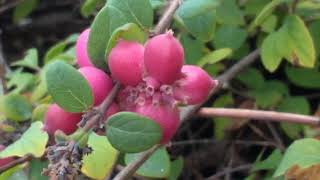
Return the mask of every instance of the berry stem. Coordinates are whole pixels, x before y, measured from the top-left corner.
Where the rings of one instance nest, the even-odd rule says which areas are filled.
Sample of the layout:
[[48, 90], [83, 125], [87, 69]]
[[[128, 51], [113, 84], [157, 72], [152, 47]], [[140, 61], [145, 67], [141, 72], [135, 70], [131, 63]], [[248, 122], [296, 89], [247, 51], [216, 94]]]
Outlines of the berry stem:
[[107, 108], [111, 105], [113, 101], [120, 89], [120, 85], [121, 86], [119, 82], [116, 82], [113, 88], [109, 94], [104, 100], [97, 108], [97, 113], [87, 122], [83, 128], [84, 133], [85, 132], [89, 132], [92, 127], [93, 129], [93, 126], [97, 124], [97, 123], [103, 115]]
[[181, 3], [182, 3], [181, 0], [172, 0], [169, 6], [161, 18], [155, 28], [153, 33], [156, 34], [154, 35], [160, 34], [166, 31], [166, 30], [169, 26], [175, 12]]
[[320, 119], [319, 117], [303, 115], [290, 113], [287, 113], [271, 111], [256, 110], [246, 109], [224, 108], [202, 108], [198, 111], [198, 115], [204, 117], [219, 117], [240, 118], [253, 119], [255, 120], [270, 121], [285, 122], [302, 124], [309, 125], [320, 125]]

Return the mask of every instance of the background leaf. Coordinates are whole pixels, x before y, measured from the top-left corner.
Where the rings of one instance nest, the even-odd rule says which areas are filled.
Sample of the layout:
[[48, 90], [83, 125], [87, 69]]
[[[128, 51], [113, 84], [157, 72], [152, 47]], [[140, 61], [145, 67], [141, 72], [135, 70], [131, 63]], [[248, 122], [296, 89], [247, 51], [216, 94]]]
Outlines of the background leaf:
[[39, 0], [24, 0], [18, 4], [15, 8], [13, 14], [13, 21], [16, 23], [22, 19], [30, 14], [37, 6], [39, 2]]
[[218, 6], [219, 2], [220, 1], [214, 0], [189, 0], [187, 1], [186, 1], [180, 6], [176, 12], [176, 18], [193, 36], [202, 41], [208, 41], [212, 38], [214, 34], [216, 21], [214, 13], [217, 6]]
[[217, 20], [220, 24], [238, 25], [242, 25], [245, 23], [243, 15], [243, 13], [238, 6], [236, 0], [225, 0], [221, 2], [221, 3], [217, 8], [216, 14]]
[[182, 156], [179, 156], [177, 159], [171, 162], [170, 170], [170, 174], [168, 178], [168, 180], [177, 180], [179, 177], [183, 169], [184, 164], [184, 160]]
[[32, 112], [32, 106], [30, 102], [23, 96], [18, 94], [13, 93], [3, 96], [0, 97], [0, 111], [9, 119], [14, 121], [19, 122], [25, 121], [31, 118]]
[[215, 37], [212, 42], [213, 44], [216, 49], [223, 48], [230, 48], [233, 50], [240, 48], [245, 41], [247, 37], [247, 32], [243, 29], [235, 26], [229, 25], [221, 25], [217, 30], [215, 34]]
[[162, 135], [162, 131], [159, 125], [150, 119], [146, 117], [139, 115], [135, 113], [127, 112], [120, 112], [110, 117], [107, 124], [108, 126], [106, 134], [112, 146], [122, 152], [128, 152], [132, 153], [139, 152], [146, 150], [150, 148], [154, 145], [160, 142]]
[[12, 144], [6, 147], [6, 149], [0, 152], [0, 158], [5, 157], [15, 156], [22, 157], [27, 154], [31, 154], [36, 157], [40, 157], [44, 154], [48, 140], [48, 134], [42, 130], [43, 126], [42, 122], [33, 122], [32, 124], [28, 130], [24, 132], [24, 133], [20, 138], [20, 139], [16, 141]]
[[37, 49], [33, 48], [31, 49], [29, 49], [26, 53], [25, 57], [21, 60], [17, 61], [11, 65], [15, 66], [19, 66], [26, 67], [36, 70], [40, 69], [39, 68], [38, 63], [38, 53]]
[[285, 71], [288, 78], [293, 84], [304, 88], [308, 88], [315, 89], [320, 88], [320, 71], [318, 71], [315, 69], [298, 68], [290, 67], [286, 67]]

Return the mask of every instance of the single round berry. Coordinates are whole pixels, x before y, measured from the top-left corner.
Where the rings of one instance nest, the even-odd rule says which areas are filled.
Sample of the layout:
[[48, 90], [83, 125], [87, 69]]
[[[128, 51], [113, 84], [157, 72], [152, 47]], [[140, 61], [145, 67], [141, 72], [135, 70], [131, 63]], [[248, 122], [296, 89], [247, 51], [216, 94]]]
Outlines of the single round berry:
[[148, 75], [156, 79], [162, 83], [166, 84], [170, 84], [180, 77], [181, 68], [184, 63], [184, 52], [183, 48], [178, 40], [173, 36], [172, 32], [167, 32], [167, 33], [156, 36], [147, 41], [145, 46], [144, 61], [145, 69]]
[[113, 84], [111, 78], [103, 71], [97, 68], [93, 67], [84, 67], [79, 69], [79, 72], [82, 74], [89, 84], [90, 88], [91, 87], [94, 99], [94, 105], [96, 106], [102, 103], [102, 102], [107, 96], [113, 87]]
[[168, 143], [175, 133], [178, 128], [179, 124], [179, 112], [177, 108], [172, 108], [171, 106], [159, 104], [157, 105], [153, 105], [155, 104], [148, 102], [150, 103], [145, 103], [144, 105], [138, 106], [137, 107], [135, 111], [137, 113], [150, 118], [160, 125], [160, 126], [162, 130], [162, 136], [161, 143], [164, 144]]
[[53, 105], [50, 105], [47, 111], [45, 116], [44, 129], [46, 131], [51, 135], [55, 135], [53, 134], [57, 131], [55, 130], [60, 130], [66, 134], [68, 135], [74, 132], [77, 128], [77, 124], [80, 122], [82, 114], [80, 113], [70, 113], [65, 111], [60, 107], [56, 104], [51, 104]]
[[[12, 157], [7, 157], [5, 158], [0, 158], [0, 167], [1, 167], [9, 163], [15, 159]], [[5, 146], [0, 144], [0, 152], [4, 150], [6, 147]]]
[[78, 67], [93, 66], [90, 59], [88, 55], [87, 48], [87, 44], [89, 36], [90, 31], [89, 27], [88, 29], [84, 30], [79, 36], [77, 40], [75, 48], [76, 48], [76, 63], [80, 66]]
[[122, 40], [121, 39], [111, 51], [108, 58], [108, 65], [111, 72], [112, 76], [122, 84], [125, 85], [135, 86], [136, 85], [142, 81], [143, 71], [143, 63], [144, 47], [140, 44], [136, 42], [133, 42]]
[[184, 65], [182, 69], [182, 73], [184, 77], [176, 82], [174, 86], [173, 94], [175, 99], [182, 102], [182, 103], [190, 105], [193, 104], [197, 104], [202, 102], [205, 101], [211, 89], [215, 87], [217, 85], [217, 81], [213, 80], [212, 79], [204, 70], [199, 67], [192, 65]]

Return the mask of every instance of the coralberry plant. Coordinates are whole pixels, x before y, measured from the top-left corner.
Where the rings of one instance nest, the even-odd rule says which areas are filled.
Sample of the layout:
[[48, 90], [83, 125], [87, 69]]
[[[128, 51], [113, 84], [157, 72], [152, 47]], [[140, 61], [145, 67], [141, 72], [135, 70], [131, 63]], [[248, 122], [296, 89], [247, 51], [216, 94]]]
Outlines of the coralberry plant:
[[[260, 125], [248, 127], [268, 141], [270, 134], [276, 138], [277, 142], [257, 142], [251, 144], [285, 148], [276, 131], [280, 128], [288, 138], [296, 138], [303, 134], [316, 134], [314, 129], [300, 126], [290, 126], [283, 121], [319, 126], [320, 118], [312, 116], [254, 110], [255, 108], [284, 111], [307, 114], [310, 108], [307, 99], [291, 95], [287, 84], [277, 80], [270, 80], [273, 76], [264, 76], [267, 72], [253, 68], [240, 72], [261, 55], [262, 64], [253, 64], [259, 68], [263, 67], [271, 73], [280, 67], [288, 78], [296, 86], [318, 87], [319, 65], [315, 61], [319, 43], [314, 43], [312, 37], [320, 28], [320, 22], [311, 22], [318, 17], [314, 12], [319, 8], [310, 1], [273, 0], [269, 3], [265, 1], [203, 0], [171, 0], [166, 3], [161, 0], [108, 0], [95, 16], [90, 26], [84, 27], [80, 33], [71, 35], [48, 50], [39, 64], [37, 49], [29, 49], [24, 58], [12, 64], [12, 71], [7, 73], [7, 83], [3, 84], [5, 94], [0, 97], [0, 179], [13, 179], [28, 171], [32, 179], [41, 173], [53, 180], [94, 179], [108, 179], [125, 180], [133, 175], [161, 179], [177, 179], [183, 165], [181, 158], [170, 159], [168, 153], [177, 138], [179, 128], [186, 119], [195, 115], [207, 117], [219, 116], [223, 117], [214, 122], [213, 134], [216, 139], [223, 139], [227, 129], [239, 129], [248, 123], [248, 119], [281, 121], [277, 130], [267, 123], [271, 133], [264, 133], [259, 129]], [[280, 163], [282, 155], [280, 151], [275, 150], [265, 162], [260, 159], [270, 150], [263, 149], [257, 160], [238, 169], [246, 169], [255, 166], [249, 179], [261, 177], [255, 175], [259, 169], [268, 170], [266, 180], [273, 172], [277, 177], [282, 175], [289, 170], [312, 167], [307, 171], [317, 172], [312, 168], [317, 168], [320, 143], [314, 139], [306, 139], [293, 143]], [[236, 155], [232, 150], [222, 157], [227, 160], [228, 169], [233, 168]], [[93, 9], [100, 1], [87, 0], [81, 10]], [[164, 8], [159, 18], [154, 18], [154, 11]], [[218, 108], [222, 106], [248, 107], [248, 109]], [[283, 58], [295, 66], [286, 64], [280, 65]], [[278, 9], [283, 11], [288, 9], [288, 16], [284, 12], [272, 13]], [[234, 147], [238, 141], [224, 143]], [[221, 62], [225, 59], [230, 59], [238, 61]], [[229, 92], [215, 93], [222, 89]], [[239, 135], [248, 135], [246, 130]], [[275, 169], [276, 164], [280, 164], [279, 169]], [[220, 174], [207, 178], [213, 179]], [[23, 3], [35, 3], [27, 0]], [[237, 119], [242, 123], [233, 123]], [[250, 53], [246, 51], [257, 48]], [[209, 108], [201, 107], [208, 104]], [[305, 69], [298, 69], [299, 65]], [[256, 38], [258, 43], [254, 44]]]

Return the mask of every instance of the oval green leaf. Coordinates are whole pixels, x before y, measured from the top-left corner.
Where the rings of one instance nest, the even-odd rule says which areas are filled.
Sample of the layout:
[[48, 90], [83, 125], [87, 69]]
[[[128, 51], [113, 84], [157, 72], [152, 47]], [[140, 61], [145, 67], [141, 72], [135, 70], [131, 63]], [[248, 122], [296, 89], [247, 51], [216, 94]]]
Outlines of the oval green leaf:
[[0, 112], [1, 112], [10, 120], [17, 121], [15, 122], [20, 122], [25, 121], [31, 118], [32, 112], [32, 106], [30, 102], [23, 96], [18, 94], [12, 93], [1, 97], [0, 98]]
[[76, 69], [69, 65], [61, 61], [56, 61], [48, 65], [46, 73], [46, 79], [48, 91], [51, 96], [56, 103], [65, 110], [69, 112], [81, 112], [87, 109], [91, 106], [93, 102], [93, 98], [92, 91], [88, 83], [85, 79]]
[[184, 2], [178, 9], [176, 13], [176, 20], [186, 28], [193, 36], [202, 41], [206, 42], [212, 39], [214, 34], [216, 24], [216, 20], [214, 12], [219, 4], [219, 1], [215, 0], [187, 0], [189, 1], [184, 1]]
[[96, 66], [103, 69], [106, 69], [105, 53], [107, 46], [109, 40], [114, 30], [126, 23], [127, 23], [127, 21], [123, 14], [117, 9], [113, 7], [109, 6], [105, 6], [105, 7], [101, 9], [95, 18], [90, 28], [90, 32], [87, 47], [88, 52], [91, 62]]
[[320, 72], [315, 69], [298, 68], [290, 67], [286, 67], [285, 71], [288, 78], [292, 83], [298, 86], [305, 88], [315, 89], [320, 88]]
[[91, 133], [88, 140], [88, 146], [92, 148], [92, 153], [89, 154], [83, 157], [81, 171], [83, 173], [87, 176], [94, 179], [102, 179], [112, 172], [112, 168], [117, 159], [118, 154], [117, 150], [113, 148], [106, 137], [107, 136], [100, 136], [94, 133]]
[[[152, 154], [150, 158], [138, 169], [136, 173], [139, 175], [146, 177], [155, 178], [166, 178], [169, 176], [170, 172], [170, 159], [168, 153], [165, 148], [159, 148], [156, 152]], [[141, 153], [135, 153], [133, 154], [126, 154], [125, 157], [125, 161], [126, 165], [127, 165], [136, 160], [140, 157]]]
[[22, 157], [27, 154], [31, 154], [36, 157], [40, 157], [44, 154], [48, 140], [48, 134], [44, 131], [43, 130], [43, 126], [42, 122], [37, 121], [39, 122], [36, 122], [32, 123], [31, 127], [26, 131], [24, 133], [17, 141], [10, 145], [4, 150], [0, 152], [0, 158], [14, 156]]
[[201, 67], [205, 66], [207, 64], [214, 64], [223, 60], [232, 54], [232, 49], [228, 48], [221, 48], [223, 49], [218, 49], [207, 54], [203, 57], [200, 60], [198, 64]]
[[127, 112], [121, 112], [109, 117], [107, 125], [108, 125], [106, 134], [112, 146], [122, 152], [134, 153], [143, 151], [148, 149], [159, 142], [162, 136], [162, 131], [159, 125], [152, 120], [146, 117], [139, 115], [135, 113]]

